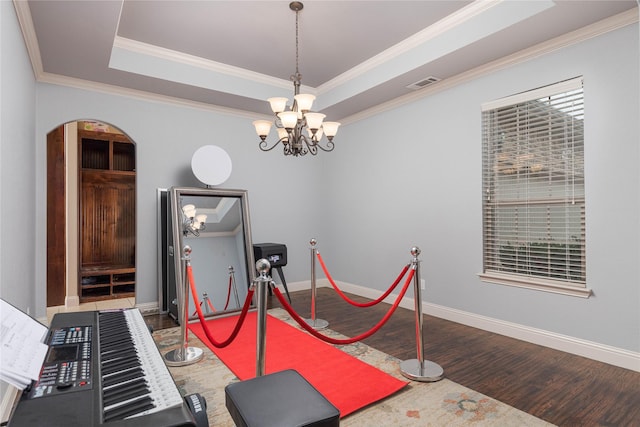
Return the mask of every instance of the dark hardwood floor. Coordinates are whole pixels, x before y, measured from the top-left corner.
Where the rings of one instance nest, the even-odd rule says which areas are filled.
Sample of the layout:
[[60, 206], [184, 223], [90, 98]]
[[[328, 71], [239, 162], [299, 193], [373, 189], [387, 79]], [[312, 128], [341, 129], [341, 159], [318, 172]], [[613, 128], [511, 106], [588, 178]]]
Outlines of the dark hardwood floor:
[[[434, 317], [424, 315], [424, 336], [425, 358], [443, 367], [446, 378], [554, 424], [562, 426], [640, 426], [640, 373], [477, 329]], [[382, 318], [390, 306], [384, 303], [370, 308], [357, 308], [348, 304], [330, 288], [319, 288], [317, 292], [316, 317], [329, 321], [329, 328], [348, 336], [355, 336], [368, 330]], [[387, 324], [364, 342], [377, 349], [403, 360], [416, 358], [415, 321], [414, 311], [398, 308]], [[302, 317], [310, 317], [311, 300], [309, 291], [291, 292], [292, 305]], [[155, 328], [174, 327], [175, 323], [167, 316], [150, 316], [145, 319]], [[269, 297], [269, 307], [281, 306], [275, 297]], [[351, 299], [364, 302], [368, 299], [348, 294]]]

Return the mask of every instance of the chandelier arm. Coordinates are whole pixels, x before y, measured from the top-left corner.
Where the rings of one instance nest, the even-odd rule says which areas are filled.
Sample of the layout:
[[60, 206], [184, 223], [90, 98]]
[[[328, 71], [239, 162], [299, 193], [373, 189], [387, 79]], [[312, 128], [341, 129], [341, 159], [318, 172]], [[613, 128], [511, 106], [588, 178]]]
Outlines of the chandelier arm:
[[326, 148], [321, 145], [319, 141], [318, 142], [316, 146], [322, 150], [322, 151], [327, 152], [333, 151], [334, 147], [335, 149], [335, 145], [332, 141], [328, 141], [326, 144]]
[[292, 134], [293, 141], [292, 145], [293, 151], [294, 156], [305, 156], [308, 152], [308, 143], [305, 136], [302, 132], [303, 130], [299, 123], [298, 124]]
[[315, 143], [312, 139], [309, 138], [305, 135], [301, 133], [300, 133], [299, 137], [301, 141], [303, 141], [306, 145], [308, 147], [312, 147], [316, 144]]
[[282, 126], [282, 121], [280, 117], [276, 114], [275, 116], [274, 123], [275, 127], [278, 128], [284, 128], [283, 124]]
[[307, 151], [313, 155], [316, 155], [318, 152], [317, 147], [317, 143], [316, 143], [312, 140], [308, 139], [306, 135], [302, 134], [300, 136], [300, 140], [304, 142], [304, 146], [302, 147], [306, 146], [306, 151]]
[[335, 145], [332, 141], [328, 140], [325, 147], [321, 146], [321, 141], [310, 138], [303, 134], [301, 134], [301, 140], [303, 140], [309, 149], [314, 155], [318, 153], [318, 148], [324, 152], [328, 152], [332, 151], [335, 147]]
[[196, 237], [199, 237], [200, 235], [200, 234], [199, 230], [195, 230], [189, 227], [185, 227], [187, 228], [184, 228], [183, 235], [186, 236], [190, 233], [191, 234]]
[[[281, 141], [281, 140], [276, 141], [271, 147], [269, 147], [269, 143], [265, 140], [263, 140], [259, 142], [259, 148], [263, 151], [270, 151], [274, 149]], [[287, 145], [285, 143], [285, 150]]]

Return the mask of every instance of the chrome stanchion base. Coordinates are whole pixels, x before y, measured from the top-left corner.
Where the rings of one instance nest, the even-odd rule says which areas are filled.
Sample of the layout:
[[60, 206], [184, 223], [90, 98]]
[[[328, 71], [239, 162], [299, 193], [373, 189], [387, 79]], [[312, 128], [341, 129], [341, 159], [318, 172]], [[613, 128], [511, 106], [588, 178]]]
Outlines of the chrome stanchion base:
[[321, 319], [305, 319], [306, 323], [314, 329], [319, 330], [327, 328], [329, 324], [328, 321]]
[[184, 356], [181, 348], [174, 349], [166, 353], [164, 357], [165, 361], [168, 366], [184, 366], [189, 365], [195, 363], [199, 361], [203, 358], [204, 354], [202, 349], [194, 347], [187, 347], [184, 351]]
[[435, 382], [441, 380], [444, 376], [443, 368], [439, 365], [433, 362], [425, 360], [421, 367], [418, 359], [411, 359], [400, 362], [400, 368], [402, 375], [414, 381], [431, 382]]

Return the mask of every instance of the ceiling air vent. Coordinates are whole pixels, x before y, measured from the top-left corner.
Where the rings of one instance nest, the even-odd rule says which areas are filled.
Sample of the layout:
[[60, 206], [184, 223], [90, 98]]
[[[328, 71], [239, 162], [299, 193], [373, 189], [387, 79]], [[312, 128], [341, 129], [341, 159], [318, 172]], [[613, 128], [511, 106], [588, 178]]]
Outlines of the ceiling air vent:
[[442, 79], [432, 76], [428, 77], [420, 80], [414, 83], [407, 86], [408, 89], [416, 90], [421, 89], [427, 86], [437, 82], [441, 80]]

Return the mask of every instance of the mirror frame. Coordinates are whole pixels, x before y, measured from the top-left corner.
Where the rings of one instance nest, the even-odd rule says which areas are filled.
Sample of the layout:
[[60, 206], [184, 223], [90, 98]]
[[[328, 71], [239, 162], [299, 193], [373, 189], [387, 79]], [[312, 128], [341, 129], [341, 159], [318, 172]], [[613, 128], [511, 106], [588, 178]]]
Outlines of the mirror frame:
[[[185, 272], [186, 265], [183, 259], [184, 237], [182, 226], [183, 222], [182, 210], [179, 202], [182, 197], [196, 196], [225, 197], [231, 197], [240, 199], [241, 205], [241, 213], [243, 224], [246, 266], [248, 284], [251, 285], [255, 279], [255, 265], [252, 242], [247, 190], [207, 188], [173, 187], [170, 190], [170, 197], [172, 220], [172, 230], [175, 254], [174, 256], [176, 292], [178, 299], [178, 310], [180, 321], [185, 316], [189, 319], [188, 313], [189, 301], [180, 301], [181, 295], [184, 300], [190, 295], [190, 291], [185, 292], [186, 287]], [[240, 308], [219, 313], [210, 314], [205, 317], [224, 315], [240, 311]]]

